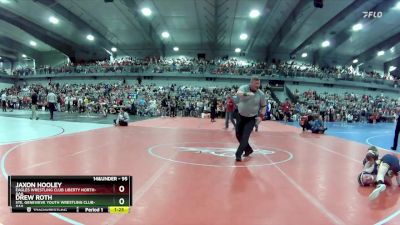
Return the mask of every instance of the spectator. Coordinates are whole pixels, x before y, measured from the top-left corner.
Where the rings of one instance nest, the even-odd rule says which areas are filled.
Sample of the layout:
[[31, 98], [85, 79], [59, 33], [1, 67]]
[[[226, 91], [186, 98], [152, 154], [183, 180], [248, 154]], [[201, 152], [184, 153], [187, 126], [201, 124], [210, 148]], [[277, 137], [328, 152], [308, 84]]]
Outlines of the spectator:
[[1, 99], [2, 111], [4, 112], [8, 111], [6, 110], [7, 108], [7, 98], [6, 91], [3, 91], [2, 96], [1, 94]]
[[234, 113], [236, 108], [235, 103], [233, 99], [230, 95], [228, 95], [226, 101], [225, 111], [226, 109], [225, 118], [225, 129], [228, 129], [229, 127], [229, 119], [235, 128], [236, 127], [236, 123], [234, 119]]
[[129, 116], [127, 112], [125, 112], [124, 108], [121, 107], [119, 111], [119, 113], [117, 119], [114, 119], [114, 125], [119, 126], [128, 126], [129, 118]]
[[31, 107], [32, 113], [30, 119], [36, 118], [37, 121], [39, 118], [36, 111], [37, 110], [38, 96], [36, 92], [36, 90], [33, 90], [31, 97]]
[[324, 132], [328, 129], [326, 128], [325, 128], [322, 121], [322, 117], [320, 115], [316, 114], [313, 121], [310, 121], [311, 129], [312, 133], [323, 134], [324, 134]]

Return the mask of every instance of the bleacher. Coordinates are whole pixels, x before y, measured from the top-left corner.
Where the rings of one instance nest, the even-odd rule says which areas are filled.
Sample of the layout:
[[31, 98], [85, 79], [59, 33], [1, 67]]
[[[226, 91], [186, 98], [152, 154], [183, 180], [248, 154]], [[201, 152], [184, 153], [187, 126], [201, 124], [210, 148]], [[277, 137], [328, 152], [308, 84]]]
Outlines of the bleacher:
[[274, 91], [275, 94], [279, 101], [280, 102], [284, 102], [287, 97], [288, 99], [288, 97], [284, 91]]
[[354, 88], [336, 87], [330, 87], [322, 86], [314, 85], [316, 86], [308, 85], [286, 85], [287, 89], [288, 87], [292, 93], [295, 93], [297, 89], [299, 93], [303, 93], [309, 90], [312, 90], [317, 92], [318, 93], [337, 94], [341, 96], [342, 96], [346, 93], [352, 93], [356, 95], [364, 95], [375, 96], [383, 94], [385, 96], [387, 96], [391, 98], [397, 98], [399, 97], [398, 93], [386, 92], [378, 91], [380, 90], [374, 91], [364, 88], [365, 89], [358, 88], [352, 87]]

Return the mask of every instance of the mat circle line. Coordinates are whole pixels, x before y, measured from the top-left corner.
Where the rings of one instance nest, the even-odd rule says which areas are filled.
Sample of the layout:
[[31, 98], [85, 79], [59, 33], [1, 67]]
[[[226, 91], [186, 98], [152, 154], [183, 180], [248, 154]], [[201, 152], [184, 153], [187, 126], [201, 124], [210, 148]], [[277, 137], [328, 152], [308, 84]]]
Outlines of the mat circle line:
[[[269, 166], [284, 163], [289, 161], [293, 159], [294, 157], [292, 153], [286, 150], [281, 149], [277, 148], [266, 148], [269, 150], [274, 150], [288, 154], [289, 157], [286, 159], [281, 161], [270, 163], [261, 164], [245, 165], [221, 165], [209, 164], [195, 163], [182, 161], [168, 158], [165, 157], [155, 153], [155, 149], [159, 148], [160, 147], [170, 146], [175, 147], [178, 145], [195, 144], [203, 144], [206, 142], [183, 142], [179, 143], [175, 143], [161, 144], [149, 147], [148, 149], [148, 153], [153, 156], [157, 158], [176, 163], [191, 165], [198, 166], [213, 167], [220, 168], [251, 167], [258, 167]], [[216, 142], [207, 142], [207, 144], [221, 144], [225, 145], [228, 143]]]

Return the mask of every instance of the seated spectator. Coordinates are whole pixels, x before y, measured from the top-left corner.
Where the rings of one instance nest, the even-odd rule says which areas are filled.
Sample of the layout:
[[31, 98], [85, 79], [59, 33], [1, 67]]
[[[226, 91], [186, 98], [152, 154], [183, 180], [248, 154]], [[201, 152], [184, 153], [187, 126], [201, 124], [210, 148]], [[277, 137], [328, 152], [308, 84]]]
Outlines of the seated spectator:
[[291, 114], [291, 110], [292, 106], [290, 101], [287, 97], [285, 101], [285, 102], [281, 104], [281, 109], [284, 114], [284, 121], [291, 122], [292, 122]]
[[302, 116], [300, 119], [299, 123], [300, 125], [303, 129], [303, 131], [308, 130], [312, 129], [311, 128], [311, 124], [314, 118], [313, 117], [311, 113], [311, 111], [310, 109], [307, 113], [307, 115]]
[[348, 123], [352, 123], [353, 121], [353, 115], [350, 113], [348, 113], [346, 117], [346, 119]]
[[314, 120], [310, 122], [311, 128], [312, 133], [323, 134], [324, 134], [324, 132], [328, 129], [324, 127], [321, 116], [319, 115], [315, 115], [314, 118]]
[[375, 124], [378, 120], [379, 118], [379, 116], [377, 112], [373, 112], [371, 116], [369, 118], [368, 122], [371, 123]]
[[122, 108], [120, 108], [119, 113], [117, 119], [114, 119], [114, 125], [119, 126], [128, 126], [129, 118], [129, 116], [127, 112]]

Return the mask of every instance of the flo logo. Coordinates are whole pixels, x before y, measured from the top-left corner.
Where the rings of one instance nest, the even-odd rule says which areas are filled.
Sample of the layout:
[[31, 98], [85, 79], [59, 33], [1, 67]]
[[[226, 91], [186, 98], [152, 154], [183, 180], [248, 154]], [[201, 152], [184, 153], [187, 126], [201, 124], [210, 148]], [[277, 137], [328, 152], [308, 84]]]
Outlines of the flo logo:
[[[231, 158], [235, 157], [236, 149], [234, 148], [229, 148], [209, 147], [177, 147], [178, 151], [181, 152], [189, 152], [201, 154], [208, 154], [220, 157], [227, 157]], [[274, 151], [259, 149], [261, 150], [254, 151], [253, 155], [270, 155], [275, 153]]]
[[366, 11], [368, 12], [363, 12], [364, 16], [362, 17], [367, 18], [381, 18], [383, 16], [383, 12], [379, 11]]

